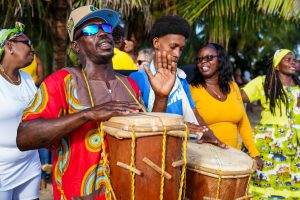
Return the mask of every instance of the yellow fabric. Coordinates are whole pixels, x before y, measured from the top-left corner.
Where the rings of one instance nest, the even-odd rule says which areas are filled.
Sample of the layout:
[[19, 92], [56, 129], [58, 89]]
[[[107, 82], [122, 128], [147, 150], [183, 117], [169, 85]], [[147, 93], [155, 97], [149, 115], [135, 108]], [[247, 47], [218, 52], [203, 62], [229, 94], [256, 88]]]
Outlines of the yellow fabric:
[[116, 70], [137, 70], [137, 66], [136, 65], [130, 56], [125, 52], [118, 50], [120, 49], [114, 48], [114, 55], [112, 59], [113, 64], [113, 68]]
[[285, 107], [283, 103], [281, 104], [282, 108], [282, 115], [280, 115], [280, 110], [277, 105], [275, 108], [275, 116], [271, 114], [270, 108], [269, 106], [269, 102], [266, 101], [266, 99], [264, 91], [264, 86], [265, 76], [259, 76], [248, 83], [243, 89], [243, 90], [249, 98], [250, 102], [257, 101], [259, 100], [262, 106], [261, 119], [260, 123], [263, 124], [273, 124], [284, 125], [289, 124], [288, 118], [287, 116]]
[[274, 54], [273, 59], [273, 66], [276, 70], [277, 68], [277, 67], [281, 61], [284, 57], [285, 56], [292, 51], [288, 50], [289, 49], [279, 49], [281, 50], [277, 50]]
[[227, 99], [223, 102], [220, 101], [211, 96], [202, 86], [196, 87], [190, 86], [191, 94], [195, 102], [197, 110], [209, 127], [214, 133], [216, 137], [226, 144], [232, 147], [239, 149], [241, 148], [238, 141], [238, 132], [241, 135], [243, 142], [248, 150], [251, 157], [255, 157], [259, 155], [254, 142], [251, 126], [244, 108], [240, 92], [236, 83], [230, 83], [230, 92], [227, 96]]
[[38, 77], [37, 74], [37, 67], [36, 54], [34, 54], [34, 58], [32, 62], [29, 66], [26, 67], [21, 69], [22, 70], [28, 73], [29, 74], [30, 74], [36, 84], [36, 82]]

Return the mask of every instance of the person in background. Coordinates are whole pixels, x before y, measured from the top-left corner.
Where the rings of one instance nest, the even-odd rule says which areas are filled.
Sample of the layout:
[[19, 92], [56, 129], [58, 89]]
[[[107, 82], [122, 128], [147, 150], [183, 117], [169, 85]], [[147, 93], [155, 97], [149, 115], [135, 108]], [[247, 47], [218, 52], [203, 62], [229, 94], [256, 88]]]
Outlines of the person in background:
[[299, 77], [300, 69], [300, 60], [297, 60], [296, 63], [296, 69], [298, 77]]
[[245, 110], [238, 85], [233, 80], [233, 71], [226, 52], [222, 46], [214, 43], [210, 43], [201, 47], [198, 51], [196, 59], [197, 64], [194, 73], [194, 77], [190, 83], [191, 95], [195, 102], [197, 110], [209, 127], [220, 140], [226, 144], [237, 149], [241, 149], [238, 139], [238, 134], [240, 134], [243, 142], [249, 151], [251, 157], [253, 157], [261, 170], [263, 166], [263, 162], [257, 149], [254, 142], [251, 126]]
[[115, 29], [114, 27], [113, 34], [113, 38], [115, 45], [114, 51], [114, 55], [112, 59], [113, 65], [114, 70], [137, 70], [137, 68], [133, 60], [130, 56], [130, 55], [125, 52], [124, 51], [125, 42], [124, 41], [124, 28], [121, 27], [121, 25], [117, 25]]
[[239, 87], [243, 87], [244, 86], [246, 82], [244, 80], [242, 76], [242, 72], [240, 68], [238, 67], [234, 69], [234, 74], [233, 72], [234, 77], [234, 81], [236, 82]]
[[162, 71], [161, 68], [161, 63], [166, 63], [170, 60], [174, 69], [174, 76], [175, 82], [171, 91], [168, 96], [161, 100], [160, 101], [160, 105], [165, 108], [165, 112], [181, 115], [189, 127], [189, 130], [194, 133], [199, 133], [204, 134], [199, 142], [206, 141], [217, 145], [226, 149], [227, 146], [217, 138], [215, 136], [212, 131], [208, 128], [196, 109], [194, 102], [191, 96], [189, 86], [186, 80], [186, 75], [183, 70], [177, 68], [177, 63], [191, 31], [191, 27], [186, 20], [179, 16], [163, 16], [156, 20], [150, 32], [150, 40], [152, 43], [155, 53], [154, 59], [149, 66], [145, 66], [136, 72], [131, 73], [130, 77], [136, 81], [141, 91], [142, 97], [148, 112], [154, 111], [157, 107], [153, 104], [159, 97], [153, 91], [153, 86], [149, 83], [153, 76], [160, 75]]
[[24, 68], [20, 69], [30, 74], [34, 81], [36, 86], [39, 87], [44, 78], [44, 74], [43, 67], [40, 57], [35, 53], [34, 55], [34, 59], [33, 59], [32, 63]]
[[[246, 84], [251, 81], [252, 77], [251, 73], [247, 70], [245, 70], [244, 73], [243, 79], [245, 83]], [[252, 102], [254, 103], [247, 102], [249, 103], [245, 103], [246, 109], [248, 111], [253, 113], [253, 104], [255, 104], [256, 106], [257, 102]]]
[[17, 22], [15, 28], [9, 29], [4, 29], [0, 30], [0, 139], [0, 200], [39, 199], [39, 192], [40, 176], [41, 170], [39, 156], [37, 150], [31, 150], [26, 152], [22, 152], [17, 148], [16, 139], [18, 126], [22, 116], [23, 111], [33, 98], [37, 90], [34, 82], [30, 75], [20, 69], [28, 65], [33, 61], [34, 53], [32, 50], [31, 42], [23, 32], [24, 30], [24, 25]]
[[138, 68], [138, 69], [142, 69], [143, 67], [148, 65], [152, 62], [154, 54], [154, 50], [150, 48], [146, 48], [141, 50], [138, 52], [138, 55], [136, 60], [136, 64]]
[[135, 42], [131, 40], [126, 40], [124, 41], [125, 43], [124, 48], [124, 52], [125, 52], [133, 59], [131, 60], [136, 60], [135, 47]]
[[243, 74], [244, 80], [246, 83], [250, 82], [252, 78], [252, 77], [251, 73], [247, 70], [245, 70]]
[[294, 53], [287, 49], [279, 49], [269, 59], [267, 72], [266, 76], [259, 76], [248, 83], [242, 90], [242, 97], [244, 102], [260, 101], [262, 108], [260, 123], [254, 128], [254, 137], [256, 145], [265, 163], [263, 170], [258, 169], [252, 178], [250, 190], [255, 195], [254, 199], [300, 199], [300, 159], [299, 154], [300, 112], [300, 82], [296, 75], [296, 62]]

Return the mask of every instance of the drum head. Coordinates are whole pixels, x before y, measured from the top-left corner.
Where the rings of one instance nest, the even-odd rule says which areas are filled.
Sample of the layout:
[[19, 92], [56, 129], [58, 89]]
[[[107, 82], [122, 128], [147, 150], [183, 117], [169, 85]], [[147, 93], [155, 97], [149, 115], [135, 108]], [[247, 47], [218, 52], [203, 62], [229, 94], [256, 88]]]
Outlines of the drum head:
[[175, 114], [164, 113], [154, 112], [149, 112], [147, 113], [131, 114], [127, 116], [119, 116], [113, 117], [108, 121], [111, 122], [120, 123], [122, 124], [138, 126], [162, 126], [179, 125], [183, 125], [183, 120], [182, 116]]
[[184, 137], [186, 134], [186, 128], [183, 121], [183, 117], [179, 115], [174, 114], [151, 112], [153, 113], [145, 113], [133, 114], [125, 116], [119, 116], [113, 117], [104, 123], [104, 131], [110, 135], [119, 138], [131, 138], [134, 131], [136, 136], [136, 137], [140, 137], [156, 135], [162, 135], [166, 131], [168, 135], [179, 137]]
[[227, 175], [250, 174], [254, 167], [254, 163], [252, 159], [245, 153], [234, 148], [224, 149], [211, 144], [199, 144], [192, 142], [188, 142], [187, 149], [187, 157], [188, 167], [190, 170], [200, 172], [198, 173], [205, 172], [215, 174]]

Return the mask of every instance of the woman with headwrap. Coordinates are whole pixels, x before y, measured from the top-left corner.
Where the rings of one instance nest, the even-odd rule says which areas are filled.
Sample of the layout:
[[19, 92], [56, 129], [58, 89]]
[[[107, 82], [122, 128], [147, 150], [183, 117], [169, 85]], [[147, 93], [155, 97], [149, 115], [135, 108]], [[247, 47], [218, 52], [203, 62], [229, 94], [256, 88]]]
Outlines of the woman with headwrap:
[[300, 199], [300, 163], [297, 136], [297, 132], [299, 132], [300, 118], [300, 82], [296, 75], [296, 62], [294, 53], [286, 49], [282, 49], [276, 51], [269, 61], [269, 67], [266, 76], [259, 76], [247, 84], [242, 90], [242, 97], [245, 102], [252, 102], [258, 100], [261, 102], [262, 108], [260, 124], [255, 127], [254, 134], [255, 142], [260, 154], [264, 161], [264, 167], [262, 171], [257, 170], [252, 179], [250, 190], [255, 195], [254, 199]]
[[16, 23], [15, 29], [4, 29], [0, 30], [0, 139], [0, 200], [23, 199], [39, 199], [40, 164], [38, 152], [37, 150], [22, 152], [17, 148], [16, 143], [17, 128], [21, 119], [22, 113], [36, 93], [36, 87], [30, 75], [20, 70], [19, 69], [28, 65], [32, 62], [34, 53], [31, 47], [31, 43], [27, 36], [23, 34], [24, 25], [20, 23]]

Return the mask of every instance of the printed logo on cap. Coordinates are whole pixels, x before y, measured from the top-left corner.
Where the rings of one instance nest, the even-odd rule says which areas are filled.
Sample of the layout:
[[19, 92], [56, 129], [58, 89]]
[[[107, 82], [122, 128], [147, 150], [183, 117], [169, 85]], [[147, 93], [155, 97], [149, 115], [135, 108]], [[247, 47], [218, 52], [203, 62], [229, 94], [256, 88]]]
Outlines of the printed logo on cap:
[[97, 10], [94, 6], [90, 6], [90, 10], [93, 11]]
[[67, 25], [68, 31], [70, 34], [73, 29], [74, 27], [74, 22], [73, 18], [70, 18]]

